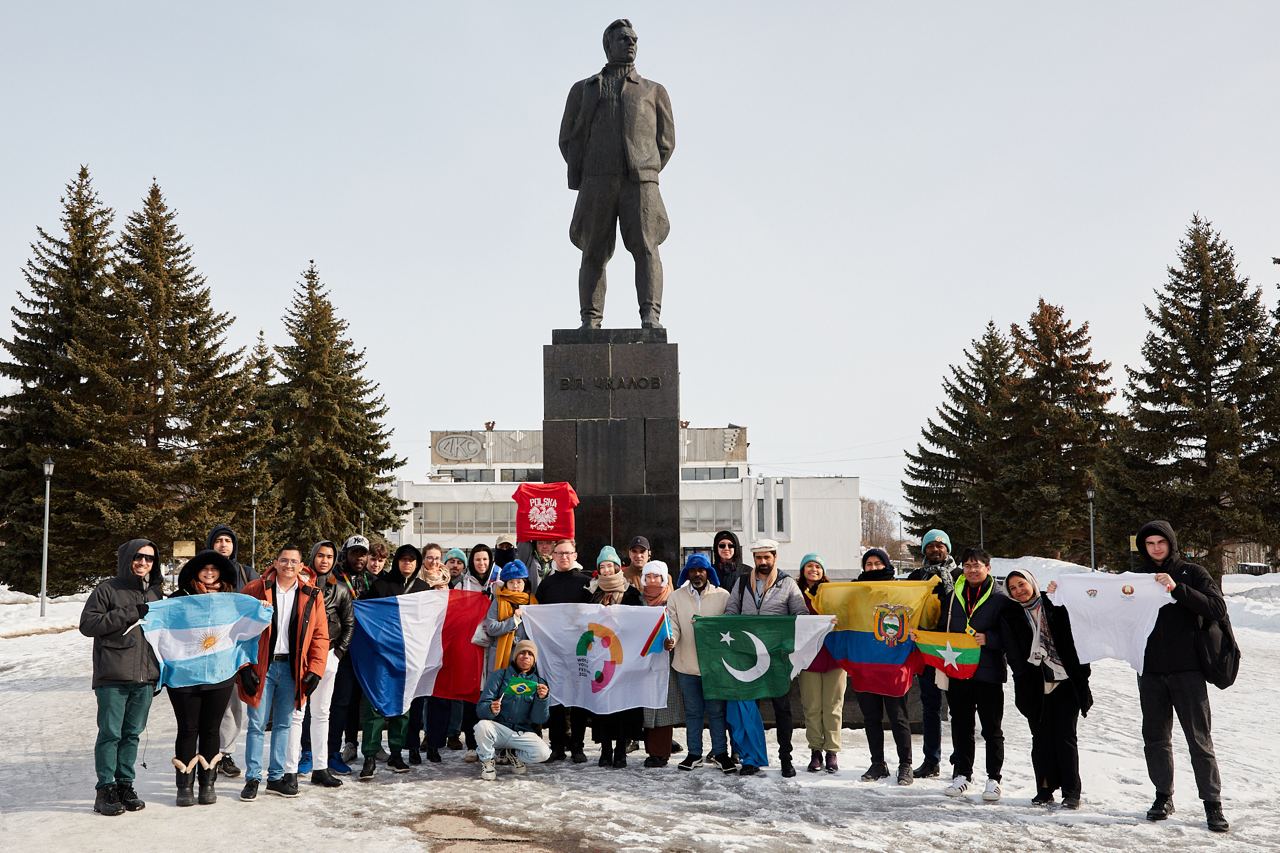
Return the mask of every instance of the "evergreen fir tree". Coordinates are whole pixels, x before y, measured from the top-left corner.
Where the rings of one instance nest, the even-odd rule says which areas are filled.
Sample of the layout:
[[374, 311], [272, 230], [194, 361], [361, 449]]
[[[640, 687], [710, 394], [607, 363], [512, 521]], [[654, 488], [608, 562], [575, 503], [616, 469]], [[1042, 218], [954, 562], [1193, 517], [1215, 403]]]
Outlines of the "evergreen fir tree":
[[71, 593], [104, 574], [114, 574], [116, 545], [123, 541], [110, 494], [123, 485], [102, 456], [127, 464], [112, 451], [119, 445], [123, 420], [117, 411], [106, 423], [94, 423], [94, 413], [120, 405], [120, 384], [109, 372], [120, 367], [118, 308], [112, 294], [113, 251], [111, 227], [114, 213], [101, 202], [83, 165], [62, 198], [61, 231], [53, 234], [40, 227], [23, 275], [27, 286], [14, 309], [13, 336], [0, 342], [8, 356], [0, 364], [0, 373], [18, 386], [0, 400], [0, 497], [5, 547], [0, 549], [0, 578], [16, 589], [38, 590], [43, 527], [43, 460], [49, 456], [56, 463], [50, 507], [49, 588], [51, 594]]
[[1132, 531], [1151, 518], [1167, 518], [1178, 532], [1180, 549], [1198, 556], [1215, 575], [1220, 575], [1235, 542], [1265, 536], [1263, 511], [1274, 487], [1266, 465], [1269, 382], [1268, 366], [1272, 329], [1259, 291], [1237, 274], [1233, 250], [1210, 223], [1196, 215], [1179, 245], [1178, 266], [1169, 268], [1167, 285], [1157, 293], [1157, 306], [1145, 308], [1150, 325], [1142, 350], [1144, 365], [1129, 369], [1125, 395], [1132, 427], [1125, 432], [1124, 463], [1115, 489], [1132, 503], [1115, 507], [1114, 525]]
[[1061, 307], [1040, 300], [1025, 327], [1011, 326], [1012, 346], [1020, 364], [1021, 374], [1013, 385], [1011, 401], [1012, 429], [1018, 440], [1012, 442], [997, 478], [1000, 491], [1017, 511], [1010, 541], [1014, 553], [1088, 562], [1088, 489], [1093, 483], [1109, 420], [1106, 407], [1113, 395], [1108, 377], [1109, 362], [1093, 360], [1088, 322], [1074, 328]]
[[246, 439], [240, 419], [251, 377], [241, 365], [241, 351], [226, 351], [225, 334], [232, 322], [230, 315], [213, 311], [208, 286], [193, 264], [193, 251], [177, 227], [177, 212], [169, 208], [158, 185], [152, 182], [140, 210], [130, 216], [122, 235], [118, 293], [128, 331], [125, 346], [129, 357], [125, 385], [127, 390], [131, 456], [129, 495], [134, 497], [127, 528], [160, 543], [193, 537], [201, 544], [224, 494], [234, 489], [244, 473], [237, 458]]
[[368, 529], [399, 528], [403, 513], [401, 503], [390, 494], [391, 474], [404, 462], [390, 454], [389, 431], [381, 422], [388, 411], [374, 384], [363, 377], [364, 356], [346, 336], [347, 323], [337, 316], [313, 261], [306, 269], [284, 322], [291, 344], [276, 347], [281, 382], [272, 394], [278, 428], [270, 456], [271, 478], [280, 502], [279, 533], [291, 535], [293, 541], [312, 542], [325, 538], [340, 538], [359, 526], [360, 510], [365, 512]]
[[906, 480], [902, 484], [911, 509], [903, 518], [916, 536], [936, 527], [947, 531], [956, 549], [983, 541], [989, 550], [1000, 550], [1010, 537], [1011, 504], [995, 483], [1010, 442], [1010, 393], [1018, 371], [1010, 343], [990, 321], [982, 334], [964, 354], [964, 364], [950, 368], [950, 377], [943, 380], [942, 397], [935, 419], [930, 419], [922, 431], [924, 440], [914, 453], [907, 452]]

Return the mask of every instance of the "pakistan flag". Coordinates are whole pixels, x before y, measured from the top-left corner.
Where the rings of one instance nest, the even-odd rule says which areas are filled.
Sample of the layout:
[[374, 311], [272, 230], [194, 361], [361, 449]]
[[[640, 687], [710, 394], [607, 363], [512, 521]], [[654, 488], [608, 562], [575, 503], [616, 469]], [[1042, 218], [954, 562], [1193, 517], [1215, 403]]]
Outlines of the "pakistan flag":
[[791, 679], [812, 662], [832, 628], [832, 616], [739, 616], [695, 617], [694, 633], [704, 696], [709, 699], [746, 700], [783, 696], [788, 692]]

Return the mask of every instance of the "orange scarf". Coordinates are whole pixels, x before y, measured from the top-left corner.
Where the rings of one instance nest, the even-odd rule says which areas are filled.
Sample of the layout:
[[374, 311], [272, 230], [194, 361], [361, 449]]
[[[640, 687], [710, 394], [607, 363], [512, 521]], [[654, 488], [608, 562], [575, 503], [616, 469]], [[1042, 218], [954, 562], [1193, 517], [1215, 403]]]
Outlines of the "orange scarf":
[[[537, 603], [536, 598], [527, 592], [514, 592], [503, 589], [497, 591], [498, 608], [498, 617], [500, 621], [504, 621], [512, 617], [517, 606]], [[494, 669], [509, 666], [511, 653], [514, 644], [515, 629], [495, 639]]]

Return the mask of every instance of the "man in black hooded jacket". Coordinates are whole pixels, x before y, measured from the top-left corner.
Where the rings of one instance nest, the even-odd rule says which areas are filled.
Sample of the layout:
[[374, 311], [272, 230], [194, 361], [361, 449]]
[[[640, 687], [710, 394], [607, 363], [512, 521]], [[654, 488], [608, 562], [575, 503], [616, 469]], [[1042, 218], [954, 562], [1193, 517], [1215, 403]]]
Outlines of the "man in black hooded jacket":
[[1143, 525], [1138, 531], [1137, 546], [1141, 559], [1137, 571], [1153, 573], [1156, 581], [1166, 586], [1175, 603], [1161, 608], [1146, 645], [1143, 673], [1138, 678], [1145, 757], [1150, 778], [1156, 788], [1156, 799], [1146, 815], [1149, 821], [1162, 820], [1174, 812], [1173, 797], [1174, 770], [1172, 746], [1172, 725], [1175, 712], [1186, 737], [1199, 794], [1204, 803], [1208, 827], [1215, 832], [1225, 832], [1230, 828], [1221, 808], [1221, 782], [1212, 740], [1207, 683], [1200, 667], [1194, 640], [1202, 620], [1219, 620], [1226, 616], [1226, 603], [1218, 586], [1205, 568], [1181, 559], [1175, 534], [1169, 522], [1156, 520]]
[[146, 725], [154, 690], [160, 676], [159, 665], [141, 629], [133, 626], [146, 615], [150, 604], [163, 598], [163, 578], [154, 541], [136, 538], [118, 547], [116, 576], [101, 583], [87, 598], [78, 626], [81, 634], [93, 638], [92, 667], [92, 687], [96, 695], [98, 732], [94, 753], [97, 780], [94, 810], [109, 817], [145, 808], [133, 787], [139, 738]]

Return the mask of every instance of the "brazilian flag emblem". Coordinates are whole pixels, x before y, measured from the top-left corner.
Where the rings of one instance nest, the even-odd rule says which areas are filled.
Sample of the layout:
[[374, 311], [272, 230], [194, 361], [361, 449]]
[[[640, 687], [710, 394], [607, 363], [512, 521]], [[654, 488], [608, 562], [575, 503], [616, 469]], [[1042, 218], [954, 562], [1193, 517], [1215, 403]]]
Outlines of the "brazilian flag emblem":
[[535, 695], [538, 685], [537, 679], [523, 677], [517, 677], [509, 680], [506, 685], [504, 692], [509, 695], [520, 697]]

